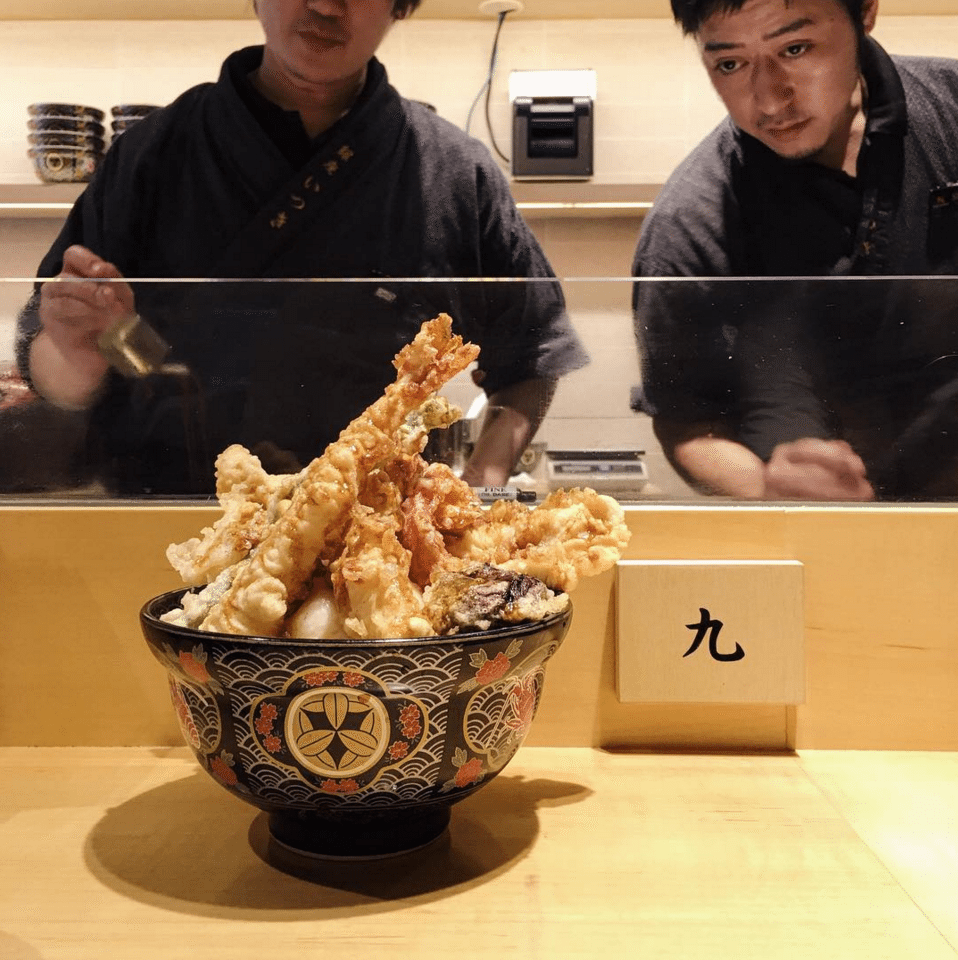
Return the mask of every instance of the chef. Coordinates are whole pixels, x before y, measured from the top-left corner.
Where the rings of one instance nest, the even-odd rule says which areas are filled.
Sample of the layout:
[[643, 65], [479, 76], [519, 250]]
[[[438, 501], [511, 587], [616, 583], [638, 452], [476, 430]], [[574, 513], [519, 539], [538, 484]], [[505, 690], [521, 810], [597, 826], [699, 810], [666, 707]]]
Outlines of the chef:
[[[934, 276], [954, 274], [958, 256], [958, 61], [888, 55], [870, 36], [876, 20], [878, 0], [672, 0], [673, 13], [685, 33], [695, 38], [701, 60], [729, 115], [680, 165], [662, 191], [639, 239], [634, 262], [634, 323], [643, 366], [638, 408], [650, 414], [667, 457], [692, 485], [706, 492], [758, 499], [862, 500], [929, 495], [932, 490], [958, 492], [956, 457], [940, 448], [934, 463], [901, 465], [915, 423], [928, 415], [958, 370], [937, 360], [958, 351], [958, 308], [951, 284], [871, 282], [667, 282], [647, 278]], [[923, 445], [910, 443], [910, 457]]]
[[[549, 406], [557, 379], [587, 362], [548, 262], [514, 205], [506, 180], [483, 146], [421, 104], [403, 99], [392, 86], [374, 53], [394, 22], [410, 15], [420, 0], [260, 0], [254, 5], [266, 42], [234, 53], [224, 62], [218, 81], [195, 86], [118, 137], [39, 268], [39, 275], [70, 282], [44, 282], [19, 321], [19, 364], [37, 392], [55, 405], [88, 411], [90, 446], [108, 490], [122, 495], [211, 493], [213, 459], [228, 443], [241, 442], [262, 455], [267, 469], [297, 469], [317, 454], [393, 380], [392, 358], [426, 320], [441, 311], [453, 314], [459, 333], [482, 347], [474, 377], [489, 397], [490, 416], [462, 476], [473, 484], [504, 483]], [[97, 343], [102, 332], [134, 309], [171, 347], [161, 372], [130, 379], [109, 366]], [[409, 278], [535, 278], [539, 283], [402, 283]], [[136, 283], [135, 278], [222, 278], [219, 284]], [[360, 278], [360, 283], [315, 285], [302, 278]], [[301, 278], [299, 283], [250, 284], [237, 278]]]

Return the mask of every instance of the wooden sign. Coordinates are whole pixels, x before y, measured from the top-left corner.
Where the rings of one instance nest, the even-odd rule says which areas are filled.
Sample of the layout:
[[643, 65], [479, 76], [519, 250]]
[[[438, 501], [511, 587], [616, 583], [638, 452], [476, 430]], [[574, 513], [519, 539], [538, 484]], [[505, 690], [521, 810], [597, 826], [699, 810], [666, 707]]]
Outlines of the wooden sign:
[[617, 569], [616, 619], [618, 696], [621, 702], [690, 702], [795, 704], [804, 702], [804, 647], [803, 568], [799, 561], [726, 561], [658, 560], [619, 562]]

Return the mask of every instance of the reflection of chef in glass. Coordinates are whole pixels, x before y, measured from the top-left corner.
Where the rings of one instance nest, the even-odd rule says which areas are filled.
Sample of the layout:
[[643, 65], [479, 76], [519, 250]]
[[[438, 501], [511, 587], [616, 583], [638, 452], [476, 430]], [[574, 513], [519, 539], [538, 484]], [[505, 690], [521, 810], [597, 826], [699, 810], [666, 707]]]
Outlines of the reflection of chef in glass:
[[[506, 180], [483, 146], [421, 104], [404, 99], [390, 85], [375, 52], [392, 23], [412, 13], [419, 0], [259, 0], [256, 6], [266, 45], [239, 50], [225, 61], [218, 82], [195, 87], [119, 136], [41, 266], [40, 275], [79, 278], [90, 282], [46, 283], [20, 320], [20, 363], [39, 392], [56, 404], [90, 410], [91, 435], [115, 474], [110, 480], [117, 492], [209, 492], [213, 479], [188, 480], [177, 456], [183, 431], [182, 397], [150, 377], [128, 381], [109, 368], [96, 345], [100, 332], [135, 307], [171, 347], [170, 359], [189, 369], [200, 389], [209, 462], [229, 442], [283, 451], [286, 464], [308, 462], [393, 379], [392, 358], [424, 321], [444, 309], [454, 316], [460, 334], [482, 346], [476, 377], [499, 415], [488, 420], [463, 475], [472, 483], [503, 483], [542, 419], [558, 377], [587, 361], [565, 311], [562, 293], [538, 244], [515, 208]], [[134, 278], [351, 277], [376, 279], [375, 283], [302, 285], [197, 285], [178, 303], [168, 285], [121, 281]], [[390, 281], [398, 277], [522, 277], [539, 282], [416, 286]]]
[[[633, 272], [639, 277], [819, 277], [857, 275], [912, 276], [955, 273], [958, 205], [946, 217], [930, 213], [929, 199], [942, 184], [958, 178], [958, 63], [952, 60], [890, 56], [869, 36], [878, 13], [876, 0], [673, 0], [673, 12], [684, 31], [695, 38], [703, 64], [729, 115], [682, 163], [662, 192], [640, 236]], [[825, 293], [793, 282], [784, 285], [638, 282], [634, 289], [636, 333], [643, 359], [642, 408], [653, 416], [656, 433], [673, 465], [693, 484], [710, 492], [753, 498], [870, 499], [875, 495], [910, 495], [874, 465], [883, 455], [877, 437], [872, 451], [842, 426], [842, 403], [896, 381], [914, 393], [906, 365], [895, 366], [898, 353], [918, 355], [914, 347], [885, 336], [883, 355], [874, 350], [870, 334], [925, 322], [920, 310], [892, 317], [887, 292], [864, 284], [831, 284], [828, 294], [851, 305], [840, 317], [857, 317], [866, 327], [826, 326], [818, 310]], [[904, 425], [921, 404], [911, 395], [889, 405]], [[954, 347], [955, 336], [945, 329], [943, 343], [930, 346], [926, 361]], [[861, 308], [870, 297], [874, 313]]]

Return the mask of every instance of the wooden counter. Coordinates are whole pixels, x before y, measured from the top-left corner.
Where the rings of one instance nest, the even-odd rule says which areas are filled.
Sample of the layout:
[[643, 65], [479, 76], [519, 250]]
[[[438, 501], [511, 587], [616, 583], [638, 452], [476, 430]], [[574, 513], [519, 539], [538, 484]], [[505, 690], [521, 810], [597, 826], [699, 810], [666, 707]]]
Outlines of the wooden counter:
[[449, 833], [428, 849], [391, 860], [329, 866], [320, 883], [297, 879], [269, 867], [257, 853], [260, 815], [213, 784], [184, 749], [0, 749], [0, 845], [0, 956], [5, 960], [228, 960], [275, 957], [372, 958], [623, 958], [853, 960], [954, 960], [958, 952], [958, 823], [958, 753], [827, 753], [733, 756], [604, 753], [591, 749], [524, 748], [500, 777], [455, 808]]

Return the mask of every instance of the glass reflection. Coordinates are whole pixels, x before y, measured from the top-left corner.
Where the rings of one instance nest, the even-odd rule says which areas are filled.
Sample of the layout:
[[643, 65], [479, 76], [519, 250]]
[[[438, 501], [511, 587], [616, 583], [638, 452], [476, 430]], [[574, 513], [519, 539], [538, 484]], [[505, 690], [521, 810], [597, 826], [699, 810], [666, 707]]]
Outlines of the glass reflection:
[[[669, 425], [706, 423], [742, 457], [744, 476], [805, 441], [846, 444], [861, 461], [864, 479], [877, 502], [950, 502], [958, 491], [958, 280], [946, 278], [857, 278], [762, 280], [647, 280], [620, 277], [564, 279], [561, 284], [569, 315], [590, 362], [561, 377], [536, 436], [517, 451], [511, 482], [540, 496], [559, 486], [589, 485], [629, 502], [737, 503], [747, 497], [711, 493], [700, 483], [688, 483], [667, 444]], [[522, 302], [527, 285], [553, 281], [381, 280], [317, 281], [132, 281], [139, 316], [147, 328], [134, 328], [112, 346], [111, 390], [88, 410], [59, 409], [33, 392], [16, 369], [12, 318], [0, 343], [0, 493], [6, 498], [207, 499], [213, 495], [215, 456], [232, 442], [249, 447], [274, 473], [295, 470], [318, 454], [393, 379], [392, 357], [425, 319], [447, 311], [468, 338], [491, 301]], [[502, 415], [476, 382], [476, 364], [442, 391], [465, 413], [461, 424], [432, 438], [427, 453], [461, 471], [484, 420]], [[657, 302], [706, 304], [722, 334], [707, 340], [679, 311], [671, 340], [649, 338], [632, 300], [637, 286], [645, 309]], [[483, 348], [497, 367], [508, 366], [517, 335], [506, 326], [484, 337]], [[34, 280], [0, 282], [6, 315], [30, 300]], [[791, 458], [807, 490], [823, 467], [816, 458]], [[842, 495], [796, 498], [836, 503]], [[793, 499], [778, 486], [769, 500]]]
[[655, 432], [672, 464], [699, 489], [767, 500], [906, 501], [953, 498], [958, 490], [958, 288], [952, 278], [850, 278], [740, 281], [698, 280], [636, 284], [636, 334], [643, 360], [642, 386], [636, 406], [653, 416]]

